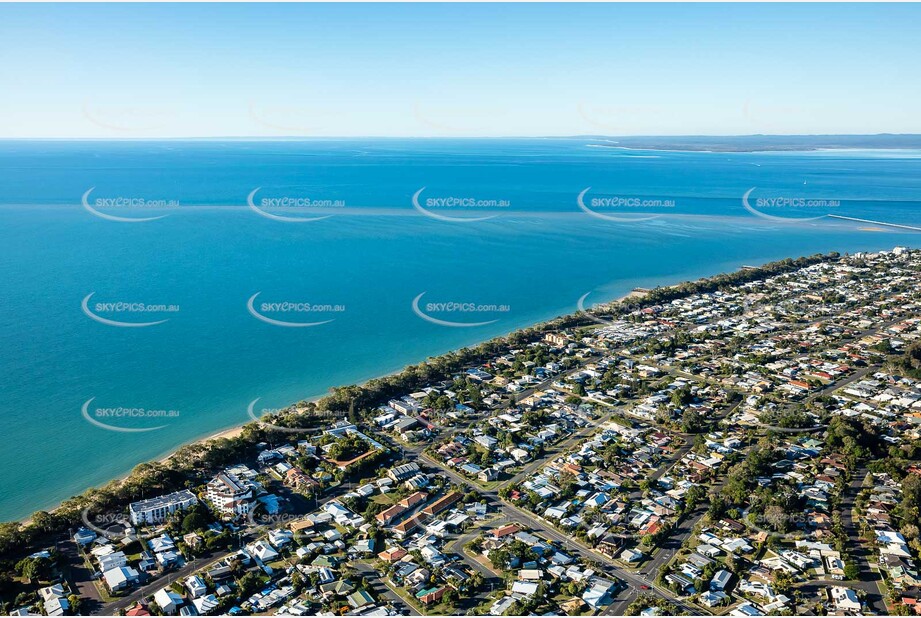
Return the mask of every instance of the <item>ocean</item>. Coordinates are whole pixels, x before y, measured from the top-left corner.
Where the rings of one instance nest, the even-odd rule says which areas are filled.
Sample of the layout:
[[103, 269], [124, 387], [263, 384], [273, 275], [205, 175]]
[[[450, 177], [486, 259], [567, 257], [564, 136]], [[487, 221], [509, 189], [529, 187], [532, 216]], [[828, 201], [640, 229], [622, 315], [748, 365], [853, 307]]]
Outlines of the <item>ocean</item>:
[[138, 463], [163, 456], [188, 441], [246, 422], [255, 414], [326, 393], [330, 386], [353, 383], [577, 309], [623, 296], [635, 287], [654, 287], [778, 259], [831, 251], [849, 252], [921, 245], [921, 232], [872, 222], [921, 227], [921, 150], [733, 153], [624, 150], [607, 140], [575, 138], [494, 140], [138, 141], [0, 141], [0, 365], [4, 445], [0, 452], [0, 521], [21, 518], [130, 471]]

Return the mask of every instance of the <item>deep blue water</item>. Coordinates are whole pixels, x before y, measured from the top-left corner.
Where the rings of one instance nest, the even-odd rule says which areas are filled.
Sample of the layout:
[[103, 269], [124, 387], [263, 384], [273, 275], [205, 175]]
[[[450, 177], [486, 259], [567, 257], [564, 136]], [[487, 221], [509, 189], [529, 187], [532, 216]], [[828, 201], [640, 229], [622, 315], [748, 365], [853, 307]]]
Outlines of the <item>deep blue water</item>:
[[[0, 365], [4, 448], [0, 450], [0, 519], [18, 518], [126, 472], [137, 463], [166, 454], [184, 442], [248, 421], [247, 404], [259, 397], [257, 411], [324, 394], [330, 386], [354, 382], [575, 309], [578, 298], [589, 291], [588, 304], [619, 297], [634, 287], [665, 284], [780, 258], [834, 250], [844, 252], [921, 245], [919, 232], [826, 218], [788, 223], [758, 217], [743, 209], [742, 196], [751, 188], [749, 204], [772, 216], [791, 218], [832, 214], [921, 226], [921, 152], [701, 153], [624, 151], [602, 141], [574, 140], [336, 140], [305, 142], [0, 142]], [[335, 215], [320, 221], [292, 223], [265, 218], [247, 207], [246, 197], [259, 186], [256, 200], [286, 196], [345, 201], [345, 208], [323, 207], [310, 212]], [[441, 217], [499, 216], [480, 222], [443, 221], [414, 210], [411, 196], [425, 186], [419, 200], [448, 197], [507, 200], [510, 207], [428, 209]], [[163, 428], [133, 433], [106, 430], [85, 420], [81, 407], [93, 397], [90, 407], [176, 410], [179, 415], [162, 418], [93, 417], [116, 428]], [[264, 312], [259, 303], [284, 300], [344, 306], [344, 312]], [[449, 301], [508, 306], [508, 312], [436, 313], [424, 305]], [[179, 201], [178, 208], [113, 208], [94, 200], [120, 197]], [[110, 312], [94, 304], [119, 301], [179, 306], [171, 313]], [[603, 207], [590, 201], [601, 196], [674, 201], [674, 206]], [[306, 328], [279, 327], [252, 317], [246, 301], [259, 291], [256, 309], [273, 320], [333, 322]], [[758, 197], [839, 200], [837, 205], [756, 206]], [[476, 327], [448, 327], [423, 320], [412, 311], [412, 300], [424, 292], [420, 307], [438, 320], [492, 323]], [[126, 322], [168, 321], [148, 327], [115, 327], [86, 316], [80, 302], [91, 293], [90, 310], [102, 318]], [[119, 222], [96, 216], [81, 205], [81, 196], [92, 187], [88, 204], [104, 214], [125, 217], [168, 216], [148, 222]], [[590, 186], [583, 202], [604, 216], [654, 218], [641, 221], [613, 221], [580, 211], [576, 197]], [[270, 214], [304, 218], [303, 211], [267, 208]]]

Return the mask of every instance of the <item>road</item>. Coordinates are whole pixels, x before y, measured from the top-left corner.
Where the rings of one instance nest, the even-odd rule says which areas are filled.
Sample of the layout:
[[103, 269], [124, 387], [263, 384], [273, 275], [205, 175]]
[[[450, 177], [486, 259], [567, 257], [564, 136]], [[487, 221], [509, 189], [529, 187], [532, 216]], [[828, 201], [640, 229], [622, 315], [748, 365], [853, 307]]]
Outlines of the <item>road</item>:
[[469, 565], [473, 569], [479, 572], [486, 579], [499, 579], [500, 574], [487, 567], [485, 564], [471, 556], [465, 551], [464, 547], [480, 535], [482, 528], [475, 528], [449, 541], [445, 545], [445, 550], [449, 552], [457, 555]]
[[482, 575], [484, 584], [473, 598], [473, 604], [478, 605], [487, 602], [494, 591], [505, 588], [505, 583], [500, 574], [487, 567], [484, 563], [465, 552], [464, 547], [469, 542], [478, 537], [482, 529], [478, 527], [470, 530], [446, 543], [445, 547], [446, 551], [456, 554], [469, 566]]
[[119, 610], [124, 610], [134, 605], [140, 600], [152, 595], [161, 589], [168, 586], [173, 582], [181, 580], [197, 571], [217, 562], [231, 553], [225, 550], [204, 559], [196, 559], [188, 562], [182, 567], [166, 574], [139, 588], [111, 603], [103, 604], [95, 615], [111, 616], [118, 615]]
[[[603, 613], [610, 616], [622, 613], [641, 588], [648, 587], [650, 593], [658, 594], [683, 611], [700, 614], [702, 609], [687, 605], [674, 596], [671, 592], [653, 584], [659, 568], [670, 561], [674, 554], [688, 538], [706, 511], [702, 505], [682, 519], [653, 557], [636, 572], [629, 570], [587, 545], [559, 531], [549, 522], [502, 499], [495, 490], [487, 490], [415, 448], [406, 448], [410, 453], [436, 467], [461, 486], [471, 487], [506, 517], [524, 524], [568, 548], [591, 562], [604, 564], [606, 569], [626, 583], [627, 587]], [[225, 551], [215, 552], [208, 557], [192, 560], [180, 568], [110, 603], [103, 604], [72, 541], [59, 544], [68, 561], [69, 578], [82, 597], [89, 599], [85, 610], [95, 614], [111, 615], [123, 610], [160, 589], [224, 558], [232, 552]], [[862, 580], [846, 584], [867, 593], [869, 608], [879, 613], [885, 612], [884, 599], [879, 586], [879, 574], [871, 571], [867, 545], [858, 542], [859, 531], [853, 517], [853, 504], [866, 473], [865, 468], [858, 468], [841, 502], [842, 521], [853, 546], [851, 553], [859, 568]], [[619, 407], [611, 406], [608, 412], [597, 421], [578, 430], [556, 445], [544, 456], [527, 464], [522, 470], [496, 487], [517, 486], [557, 454], [565, 452], [586, 438], [615, 414], [630, 415]], [[576, 366], [514, 395], [513, 400], [489, 412], [496, 414], [535, 393], [552, 387], [552, 383], [584, 369], [586, 365], [601, 359], [601, 355], [593, 355], [580, 360]], [[693, 435], [679, 434], [686, 440], [672, 455], [648, 477], [653, 482], [670, 471], [693, 447]], [[873, 371], [874, 367], [856, 369], [850, 376], [824, 386], [806, 398], [807, 402], [842, 388]], [[483, 574], [487, 581], [502, 581], [483, 564], [464, 553], [461, 541], [470, 535], [463, 535], [448, 545], [460, 548], [456, 553], [472, 568]], [[658, 364], [672, 376], [723, 386], [720, 382], [685, 372], [673, 366]], [[384, 587], [380, 594], [394, 601], [398, 607], [407, 605], [371, 567], [376, 582]], [[879, 332], [905, 319], [901, 317], [874, 327], [857, 332], [856, 339]], [[445, 432], [441, 437], [449, 437], [483, 421], [479, 416]], [[714, 424], [725, 418], [741, 403], [735, 402], [710, 420]], [[342, 487], [336, 493], [325, 498], [323, 503], [336, 499], [346, 489]], [[825, 582], [809, 582], [801, 586], [821, 585]], [[803, 326], [797, 323], [790, 326], [789, 330]]]
[[[559, 542], [589, 561], [604, 563], [609, 571], [626, 583], [627, 587], [619, 593], [614, 602], [602, 614], [607, 615], [622, 615], [640, 590], [660, 595], [680, 609], [690, 614], [703, 614], [701, 608], [689, 606], [666, 589], [655, 584], [655, 579], [659, 568], [667, 563], [693, 532], [694, 528], [707, 512], [702, 505], [681, 520], [653, 557], [636, 573], [627, 570], [607, 556], [559, 531], [551, 524], [531, 513], [503, 500], [496, 490], [487, 490], [424, 453], [418, 448], [408, 448], [410, 452], [437, 467], [459, 485], [471, 487], [499, 509], [509, 520], [525, 523], [532, 529], [541, 531], [547, 538]], [[516, 486], [556, 455], [566, 451], [595, 432], [616, 413], [623, 413], [622, 409], [612, 409], [595, 424], [586, 427], [570, 436], [541, 458], [530, 463], [520, 472], [497, 487]], [[680, 447], [650, 475], [649, 480], [654, 481], [671, 471], [693, 447], [693, 440], [696, 434], [679, 434], [684, 440], [684, 444]], [[711, 425], [715, 425], [730, 415], [742, 403], [740, 398], [709, 420]], [[685, 377], [700, 381], [699, 377], [689, 374]], [[677, 369], [669, 368], [673, 375], [679, 373]], [[631, 496], [635, 500], [642, 496]], [[566, 373], [575, 372], [577, 368]]]
[[529, 463], [518, 473], [497, 485], [497, 489], [507, 486], [518, 486], [525, 480], [555, 456], [568, 452], [576, 445], [598, 431], [598, 428], [609, 422], [615, 411], [610, 411], [588, 425], [575, 432], [560, 442], [554, 445], [541, 457]]
[[72, 538], [57, 543], [57, 547], [63, 559], [65, 579], [70, 583], [72, 588], [82, 600], [81, 613], [92, 613], [101, 611], [103, 600], [92, 578], [93, 571], [87, 567], [83, 556]]
[[355, 568], [357, 572], [368, 579], [377, 599], [386, 599], [392, 607], [401, 612], [408, 612], [409, 615], [418, 616], [422, 614], [400, 596], [374, 567], [364, 562], [356, 561], [351, 563], [351, 566]]
[[[855, 500], [862, 488], [867, 474], [867, 468], [861, 464], [854, 472], [850, 482], [840, 504], [842, 523], [850, 542], [850, 553], [859, 568], [860, 580], [847, 582], [846, 585], [859, 590], [864, 590], [867, 594], [867, 606], [878, 614], [886, 614], [886, 610], [884, 597], [879, 587], [880, 573], [870, 569], [869, 562], [873, 557], [867, 544], [859, 541], [860, 533], [858, 525], [853, 516]], [[845, 582], [838, 582], [833, 585], [841, 585]]]
[[[655, 580], [660, 568], [669, 562], [691, 536], [698, 523], [707, 515], [708, 505], [704, 503], [699, 505], [682, 519], [660, 546], [654, 556], [640, 567], [639, 573], [649, 579]], [[647, 591], [631, 588], [626, 591], [625, 599], [619, 599], [605, 610], [601, 615], [618, 616], [625, 615], [626, 609], [638, 594]], [[718, 490], [724, 485], [725, 477], [715, 486]], [[693, 613], [702, 614], [701, 609], [695, 607]]]
[[548, 522], [501, 499], [496, 491], [483, 489], [463, 476], [424, 454], [420, 453], [421, 457], [438, 468], [455, 483], [463, 487], [469, 487], [480, 494], [487, 502], [495, 507], [511, 522], [519, 522], [540, 533], [546, 538], [559, 543], [564, 547], [591, 563], [604, 563], [607, 572], [623, 581], [629, 586], [639, 587], [646, 586], [665, 598], [677, 607], [689, 613], [700, 613], [700, 609], [694, 610], [672, 594], [671, 592], [640, 575], [628, 571], [604, 554], [573, 538], [558, 531]]
[[[147, 584], [112, 602], [94, 604], [92, 615], [115, 615], [119, 610], [123, 610], [133, 605], [138, 601], [152, 595], [159, 590], [170, 585], [171, 583], [184, 578], [219, 561], [236, 552], [238, 548], [230, 551], [224, 550], [213, 552], [207, 557], [194, 559], [177, 570], [170, 571]], [[275, 524], [270, 526], [249, 527], [239, 538], [241, 546], [263, 534], [270, 528], [286, 527], [291, 521], [282, 520]], [[351, 489], [351, 484], [341, 484], [331, 493], [325, 496], [320, 500], [312, 499], [312, 510], [317, 510], [327, 503], [339, 498]]]

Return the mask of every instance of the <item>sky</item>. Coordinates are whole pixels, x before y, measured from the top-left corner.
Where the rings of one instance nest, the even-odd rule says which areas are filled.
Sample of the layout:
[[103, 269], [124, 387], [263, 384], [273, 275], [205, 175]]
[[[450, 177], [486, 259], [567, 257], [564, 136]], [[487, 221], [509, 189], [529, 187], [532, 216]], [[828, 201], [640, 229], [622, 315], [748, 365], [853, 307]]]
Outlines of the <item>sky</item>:
[[0, 138], [332, 137], [337, 136], [469, 137], [482, 136], [823, 134], [854, 133], [921, 133], [921, 4], [342, 4], [0, 4]]

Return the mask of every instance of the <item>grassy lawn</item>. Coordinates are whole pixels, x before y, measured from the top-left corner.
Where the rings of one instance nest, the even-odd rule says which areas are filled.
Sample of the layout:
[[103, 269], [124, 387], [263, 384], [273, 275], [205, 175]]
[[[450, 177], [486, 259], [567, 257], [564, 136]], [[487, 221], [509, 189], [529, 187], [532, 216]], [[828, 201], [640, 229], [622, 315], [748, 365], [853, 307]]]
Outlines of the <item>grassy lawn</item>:
[[343, 539], [347, 538], [352, 533], [348, 529], [338, 524], [334, 524], [335, 530], [341, 535]]
[[266, 563], [273, 571], [282, 570], [289, 566], [289, 562], [285, 559], [282, 558]]
[[389, 494], [382, 494], [378, 493], [370, 500], [375, 503], [388, 506], [397, 502], [396, 497]]
[[502, 571], [496, 569], [488, 559], [481, 554], [471, 552], [464, 548], [460, 548], [463, 553], [472, 559], [478, 562], [495, 575], [501, 579], [503, 575]]
[[435, 605], [425, 606], [425, 613], [437, 616], [449, 616], [457, 614], [457, 609], [453, 606], [443, 603], [439, 603]]
[[632, 563], [624, 562], [626, 561], [616, 558], [613, 560], [623, 568], [627, 570], [638, 570], [645, 563], [652, 558], [654, 554], [648, 554], [646, 558], [643, 559], [638, 562]]
[[421, 614], [425, 615], [426, 613], [425, 608], [419, 603], [415, 597], [402, 588], [392, 584], [384, 577], [380, 578], [384, 585], [396, 594], [402, 599], [411, 607], [413, 608]]
[[476, 479], [471, 479], [476, 485], [477, 485], [489, 491], [497, 491], [499, 487], [503, 485], [504, 481], [502, 480], [493, 481], [484, 483]]

